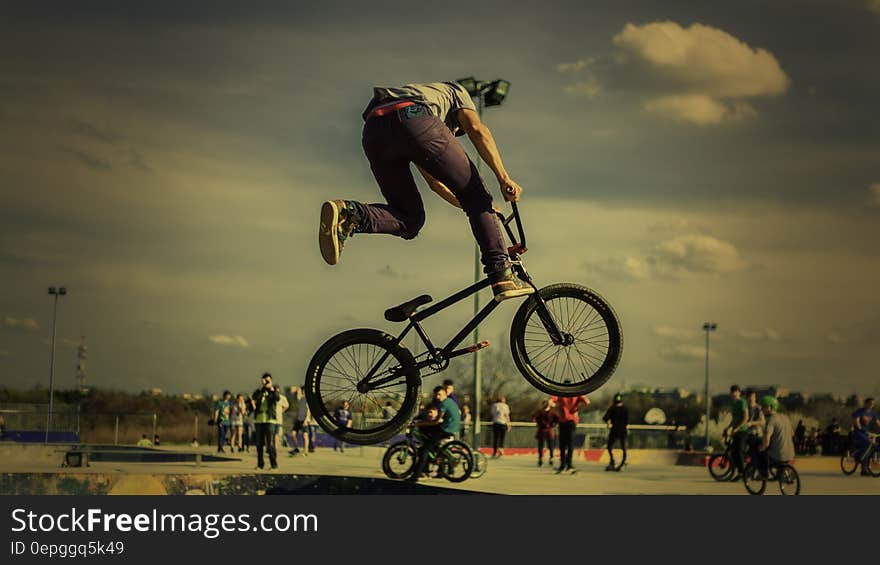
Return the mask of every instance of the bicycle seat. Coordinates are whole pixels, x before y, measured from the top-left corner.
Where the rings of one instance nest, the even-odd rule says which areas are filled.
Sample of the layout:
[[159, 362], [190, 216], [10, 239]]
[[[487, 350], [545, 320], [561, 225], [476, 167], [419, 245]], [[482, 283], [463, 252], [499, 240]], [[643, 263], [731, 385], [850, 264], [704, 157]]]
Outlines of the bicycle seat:
[[384, 314], [385, 319], [392, 322], [401, 322], [405, 321], [417, 310], [419, 306], [429, 303], [434, 299], [429, 295], [423, 295], [386, 310]]

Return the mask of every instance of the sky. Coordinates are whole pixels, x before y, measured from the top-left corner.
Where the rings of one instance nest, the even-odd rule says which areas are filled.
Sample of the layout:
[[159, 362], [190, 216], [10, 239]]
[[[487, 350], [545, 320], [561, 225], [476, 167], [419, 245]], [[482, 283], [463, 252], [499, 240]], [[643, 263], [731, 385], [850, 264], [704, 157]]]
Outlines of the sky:
[[[624, 353], [610, 386], [703, 388], [706, 320], [719, 324], [709, 346], [712, 392], [739, 384], [776, 384], [802, 392], [880, 393], [875, 357], [880, 343], [880, 123], [876, 105], [880, 95], [880, 4], [877, 0], [696, 2], [448, 2], [430, 12], [380, 0], [369, 4], [334, 0], [318, 2], [196, 2], [192, 3], [42, 2], [5, 6], [0, 35], [0, 387], [47, 386], [53, 305], [47, 286], [66, 286], [57, 317], [56, 387], [73, 388], [77, 346], [84, 335], [89, 349], [87, 385], [134, 391], [157, 387], [171, 393], [252, 389], [266, 369], [282, 384], [300, 384], [313, 351], [334, 333], [353, 327], [400, 328], [382, 319], [383, 309], [425, 292], [438, 299], [468, 285], [473, 279], [473, 242], [464, 214], [425, 191], [428, 221], [416, 240], [358, 235], [347, 243], [339, 266], [324, 265], [315, 242], [320, 203], [329, 198], [382, 201], [360, 145], [361, 113], [375, 86], [473, 77], [511, 81], [508, 99], [484, 113], [510, 175], [524, 188], [521, 210], [529, 240], [526, 264], [540, 286], [568, 280], [596, 289], [616, 308], [624, 330]], [[432, 319], [427, 330], [441, 343], [469, 319], [470, 302]], [[501, 348], [516, 306], [503, 305], [480, 331]], [[497, 199], [497, 182], [483, 173]]]

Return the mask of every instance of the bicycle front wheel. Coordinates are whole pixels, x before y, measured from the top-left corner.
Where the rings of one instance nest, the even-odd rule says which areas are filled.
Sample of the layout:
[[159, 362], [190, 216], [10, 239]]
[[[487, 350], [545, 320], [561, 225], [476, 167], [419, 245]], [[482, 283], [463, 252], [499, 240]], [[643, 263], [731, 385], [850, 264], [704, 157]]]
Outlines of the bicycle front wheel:
[[709, 472], [713, 479], [720, 482], [727, 481], [734, 471], [732, 464], [726, 453], [719, 453], [711, 456], [707, 464]]
[[779, 483], [780, 490], [783, 495], [798, 495], [800, 492], [800, 478], [795, 468], [787, 463], [779, 468], [777, 475], [777, 479]]
[[448, 481], [456, 483], [465, 481], [471, 476], [473, 469], [474, 462], [471, 450], [466, 444], [458, 440], [454, 440], [440, 447], [440, 456], [438, 457], [439, 471]]
[[382, 469], [386, 476], [392, 479], [400, 480], [407, 479], [414, 471], [417, 460], [417, 452], [413, 447], [406, 443], [398, 443], [388, 448], [383, 456], [382, 465]]
[[[356, 329], [341, 333], [327, 341], [315, 354], [308, 368], [305, 385], [307, 402], [314, 418], [327, 433], [341, 441], [361, 445], [378, 443], [389, 439], [410, 421], [416, 408], [420, 392], [420, 380], [413, 356], [406, 348], [398, 344], [393, 336], [374, 329]], [[384, 418], [385, 406], [390, 405], [397, 413], [389, 419]], [[373, 386], [365, 387], [358, 385], [368, 377]]]
[[766, 479], [761, 475], [761, 471], [755, 465], [750, 463], [744, 468], [743, 479], [746, 490], [752, 495], [759, 495], [763, 494], [766, 488]]
[[[538, 389], [548, 394], [572, 397], [594, 392], [610, 378], [618, 364], [622, 354], [622, 332], [617, 316], [609, 304], [596, 292], [576, 284], [562, 283], [546, 287], [538, 291], [543, 303], [533, 296], [526, 300], [519, 308], [512, 322], [510, 338], [512, 352], [515, 363], [525, 379]], [[563, 343], [554, 343], [547, 328], [551, 324], [551, 318], [562, 334]]]

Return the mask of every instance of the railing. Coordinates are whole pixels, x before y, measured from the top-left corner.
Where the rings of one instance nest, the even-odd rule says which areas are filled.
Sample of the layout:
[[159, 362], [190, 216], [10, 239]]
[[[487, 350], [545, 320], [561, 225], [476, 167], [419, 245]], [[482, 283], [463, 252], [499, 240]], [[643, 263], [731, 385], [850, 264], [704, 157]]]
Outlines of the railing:
[[[687, 432], [683, 426], [652, 425], [642, 424], [632, 424], [628, 426], [627, 443], [628, 448], [639, 449], [683, 449]], [[576, 428], [574, 443], [575, 447], [592, 448], [602, 448], [606, 445], [609, 427], [603, 423], [579, 423]], [[511, 427], [505, 437], [505, 447], [518, 448], [536, 448], [535, 432], [537, 426], [532, 422], [511, 422]], [[481, 421], [481, 436], [480, 445], [485, 446], [492, 446], [493, 438], [492, 421]]]

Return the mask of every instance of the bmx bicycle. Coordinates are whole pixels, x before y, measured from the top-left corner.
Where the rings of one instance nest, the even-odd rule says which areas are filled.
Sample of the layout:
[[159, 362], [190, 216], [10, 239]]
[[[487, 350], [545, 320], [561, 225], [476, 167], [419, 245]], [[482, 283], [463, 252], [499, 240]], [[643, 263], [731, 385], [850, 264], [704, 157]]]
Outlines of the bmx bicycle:
[[[488, 340], [457, 349], [466, 337], [497, 308], [500, 302], [491, 300], [443, 348], [435, 346], [421, 324], [423, 320], [491, 285], [491, 280], [484, 279], [423, 310], [418, 308], [433, 301], [430, 295], [422, 295], [385, 311], [385, 320], [408, 323], [397, 337], [375, 329], [352, 329], [332, 337], [319, 348], [308, 366], [305, 383], [307, 401], [317, 422], [331, 436], [353, 444], [366, 445], [386, 441], [412, 419], [419, 400], [422, 378], [444, 371], [454, 358], [475, 352], [488, 346]], [[511, 244], [508, 250], [512, 269], [521, 281], [536, 290], [526, 297], [514, 316], [510, 331], [510, 347], [515, 364], [525, 379], [542, 392], [562, 396], [577, 396], [592, 392], [608, 381], [619, 362], [622, 350], [622, 331], [614, 310], [597, 292], [578, 284], [560, 283], [538, 289], [520, 258], [527, 250], [522, 221], [516, 204], [512, 202], [512, 213], [507, 217], [496, 211]], [[413, 329], [425, 345], [425, 352], [415, 357], [404, 344], [404, 338]], [[341, 425], [334, 417], [334, 409], [347, 399], [354, 417], [349, 426]], [[382, 409], [389, 403], [397, 412], [390, 420], [381, 417]], [[516, 226], [519, 238], [513, 234], [512, 223]]]
[[846, 475], [850, 475], [854, 473], [864, 460], [869, 473], [874, 477], [880, 477], [880, 435], [871, 434], [873, 441], [861, 450], [853, 445], [854, 441], [850, 438], [845, 449], [841, 453], [840, 465], [842, 472]]
[[754, 458], [746, 465], [743, 472], [743, 479], [746, 490], [752, 495], [759, 495], [764, 494], [768, 480], [777, 482], [782, 495], [799, 495], [801, 484], [799, 476], [795, 468], [788, 462], [782, 462], [770, 461], [767, 476], [763, 476]]
[[[441, 442], [437, 449], [427, 452], [428, 462], [425, 469], [428, 474], [438, 474], [450, 482], [458, 483], [472, 477], [475, 469], [474, 455], [469, 446], [460, 440], [448, 439]], [[411, 425], [404, 440], [390, 446], [383, 455], [382, 468], [385, 475], [392, 479], [406, 480], [414, 473], [418, 460], [419, 449], [425, 440], [424, 436], [416, 426]]]

